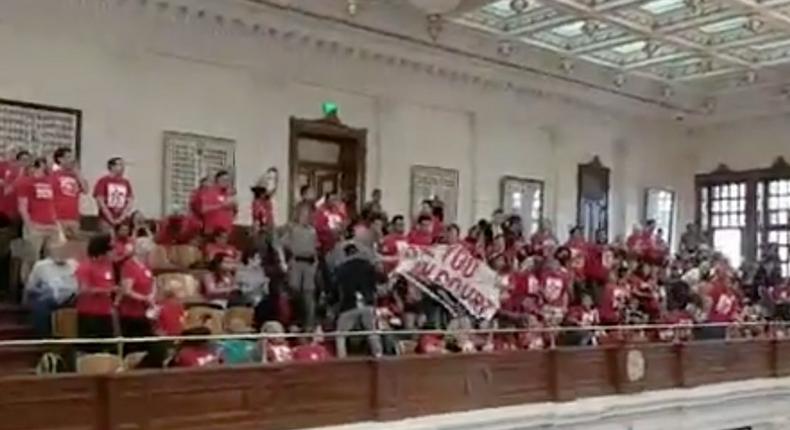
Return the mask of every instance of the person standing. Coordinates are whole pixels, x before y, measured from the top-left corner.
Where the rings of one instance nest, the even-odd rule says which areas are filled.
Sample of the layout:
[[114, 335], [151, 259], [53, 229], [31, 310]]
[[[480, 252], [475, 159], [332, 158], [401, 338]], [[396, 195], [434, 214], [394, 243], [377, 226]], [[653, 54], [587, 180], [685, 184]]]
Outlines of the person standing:
[[[112, 297], [116, 289], [113, 273], [113, 267], [110, 255], [112, 248], [111, 238], [109, 234], [101, 234], [90, 239], [87, 248], [88, 258], [79, 263], [76, 274], [78, 285], [76, 307], [77, 311], [78, 333], [80, 338], [106, 338], [113, 337], [115, 333], [113, 319], [113, 313], [114, 309]], [[108, 349], [100, 345], [88, 345], [84, 348], [86, 352], [97, 352]]]
[[[337, 322], [337, 332], [348, 332], [359, 326], [366, 331], [376, 331], [376, 321], [375, 306], [377, 282], [377, 267], [363, 251], [364, 246], [361, 240], [346, 241], [342, 247], [343, 257], [335, 272], [339, 293], [339, 314]], [[370, 333], [367, 337], [370, 351], [374, 357], [380, 357], [382, 353], [381, 338], [377, 335]], [[344, 336], [336, 336], [336, 353], [338, 358], [345, 358], [347, 354], [346, 349], [346, 340]], [[364, 227], [356, 227], [355, 235], [362, 238], [368, 233], [363, 232]]]
[[101, 230], [107, 233], [111, 233], [115, 228], [118, 225], [128, 221], [132, 212], [134, 200], [134, 193], [131, 183], [124, 177], [125, 165], [124, 160], [119, 157], [114, 157], [108, 160], [107, 165], [108, 173], [97, 181], [94, 187], [93, 196], [99, 209], [99, 225]]
[[0, 182], [1, 187], [0, 211], [8, 223], [18, 226], [19, 215], [16, 188], [17, 180], [24, 176], [26, 171], [32, 162], [32, 156], [28, 150], [22, 150], [16, 153], [13, 161], [4, 162], [0, 167]]
[[[154, 332], [149, 312], [155, 308], [155, 298], [154, 277], [146, 262], [150, 249], [150, 242], [138, 238], [134, 243], [133, 255], [122, 263], [120, 273], [120, 294], [118, 302], [118, 312], [120, 320], [120, 326], [123, 337], [146, 337], [153, 336]], [[132, 343], [125, 345], [124, 352], [128, 353], [140, 351], [150, 351], [153, 344]]]
[[214, 179], [214, 184], [206, 188], [201, 194], [201, 200], [200, 209], [204, 225], [203, 226], [205, 234], [211, 235], [220, 230], [232, 232], [235, 218], [237, 211], [237, 204], [232, 185], [231, 177], [229, 171], [221, 170], [216, 173]]
[[288, 226], [282, 241], [284, 248], [289, 251], [292, 256], [288, 273], [288, 281], [292, 296], [300, 303], [302, 327], [308, 332], [314, 329], [316, 321], [316, 274], [317, 270], [319, 241], [317, 232], [311, 221], [311, 211], [303, 205], [299, 210], [296, 221]]
[[60, 147], [53, 153], [53, 165], [51, 174], [53, 183], [55, 212], [57, 219], [64, 231], [66, 237], [71, 238], [75, 237], [80, 228], [80, 196], [86, 192], [88, 188], [87, 182], [81, 175], [74, 159], [72, 148]]
[[33, 164], [29, 175], [20, 179], [16, 187], [18, 202], [18, 210], [24, 225], [23, 234], [27, 247], [20, 271], [23, 280], [25, 280], [34, 263], [40, 258], [43, 246], [46, 240], [59, 240], [61, 232], [56, 217], [52, 181], [47, 172], [46, 159], [36, 159]]

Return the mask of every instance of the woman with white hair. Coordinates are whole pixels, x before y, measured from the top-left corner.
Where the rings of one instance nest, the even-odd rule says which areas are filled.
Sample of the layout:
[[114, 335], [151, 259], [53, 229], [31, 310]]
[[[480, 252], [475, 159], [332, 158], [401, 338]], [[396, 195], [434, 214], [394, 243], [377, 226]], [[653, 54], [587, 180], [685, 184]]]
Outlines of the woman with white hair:
[[[135, 239], [132, 256], [125, 261], [121, 268], [121, 293], [118, 299], [118, 311], [120, 318], [121, 332], [124, 337], [146, 337], [154, 335], [151, 318], [155, 309], [155, 295], [154, 278], [147, 262], [147, 257], [154, 245], [149, 238], [142, 237]], [[125, 345], [125, 352], [133, 352], [147, 349], [145, 344], [133, 343]]]

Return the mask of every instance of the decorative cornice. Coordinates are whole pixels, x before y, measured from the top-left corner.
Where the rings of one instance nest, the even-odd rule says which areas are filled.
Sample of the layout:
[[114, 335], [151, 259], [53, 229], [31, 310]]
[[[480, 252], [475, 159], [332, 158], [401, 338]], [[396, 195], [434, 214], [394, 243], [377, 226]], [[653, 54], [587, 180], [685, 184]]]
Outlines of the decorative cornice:
[[[269, 16], [261, 14], [244, 14], [243, 10], [236, 12], [210, 10], [202, 3], [196, 4], [182, 0], [71, 0], [81, 6], [99, 3], [101, 10], [127, 10], [132, 9], [158, 16], [165, 16], [182, 25], [200, 25], [213, 27], [216, 34], [258, 37], [281, 43], [288, 47], [297, 47], [377, 64], [454, 83], [476, 86], [486, 91], [507, 91], [519, 96], [534, 97], [575, 107], [597, 114], [604, 112], [633, 116], [635, 112], [626, 106], [618, 107], [598, 103], [586, 99], [537, 88], [527, 84], [473, 70], [476, 65], [450, 66], [427, 60], [410, 58], [401, 54], [397, 55], [362, 44], [343, 42], [315, 33], [312, 29], [297, 28], [281, 19], [275, 24], [266, 20]], [[615, 90], [605, 89], [609, 94], [674, 112], [685, 109], [669, 105], [664, 102], [660, 104]], [[237, 7], [243, 1], [250, 7], [277, 8], [286, 12], [297, 11], [281, 4], [258, 0], [253, 4], [247, 0], [238, 0], [234, 3]], [[481, 59], [497, 66], [519, 70], [519, 66], [500, 59]], [[589, 90], [598, 91], [602, 89], [580, 82], [575, 82]], [[322, 19], [308, 15], [308, 19]], [[443, 50], [436, 44], [435, 49]], [[448, 52], [452, 55], [459, 52]]]

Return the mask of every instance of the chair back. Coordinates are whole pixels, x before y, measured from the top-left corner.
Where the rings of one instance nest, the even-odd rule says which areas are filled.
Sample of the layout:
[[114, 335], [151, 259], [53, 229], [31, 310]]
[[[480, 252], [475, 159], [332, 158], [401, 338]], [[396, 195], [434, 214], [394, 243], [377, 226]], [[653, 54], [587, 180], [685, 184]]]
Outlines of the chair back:
[[179, 268], [188, 269], [203, 261], [203, 255], [199, 247], [191, 245], [175, 245], [169, 247], [168, 254], [170, 262]]
[[77, 310], [73, 308], [62, 308], [53, 312], [51, 318], [51, 330], [54, 338], [78, 338]]
[[204, 326], [208, 328], [212, 334], [221, 334], [224, 330], [224, 317], [225, 311], [208, 306], [201, 306], [193, 306], [187, 309], [184, 328], [187, 329]]
[[98, 353], [94, 354], [89, 354], [78, 357], [77, 362], [77, 373], [92, 375], [113, 373], [120, 372], [123, 368], [123, 360], [116, 355], [105, 353]]
[[200, 298], [200, 285], [198, 280], [191, 273], [165, 273], [157, 276], [157, 285], [160, 296], [164, 296], [166, 292], [171, 292], [177, 297], [183, 301], [193, 301]]
[[224, 316], [224, 327], [230, 327], [232, 321], [237, 320], [245, 327], [252, 327], [254, 318], [254, 312], [253, 308], [247, 307], [237, 306], [239, 307], [231, 307], [226, 310]]

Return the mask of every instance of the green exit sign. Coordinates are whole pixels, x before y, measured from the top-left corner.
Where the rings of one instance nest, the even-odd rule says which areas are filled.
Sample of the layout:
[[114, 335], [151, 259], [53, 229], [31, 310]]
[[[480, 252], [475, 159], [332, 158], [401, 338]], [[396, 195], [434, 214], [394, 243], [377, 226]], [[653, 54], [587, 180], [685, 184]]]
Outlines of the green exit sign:
[[322, 111], [325, 117], [326, 116], [332, 116], [337, 115], [338, 111], [338, 106], [336, 103], [332, 102], [325, 102], [323, 103], [322, 104]]

